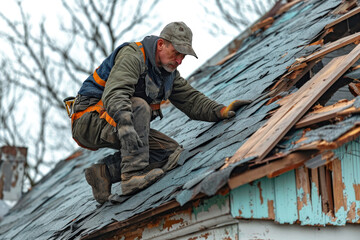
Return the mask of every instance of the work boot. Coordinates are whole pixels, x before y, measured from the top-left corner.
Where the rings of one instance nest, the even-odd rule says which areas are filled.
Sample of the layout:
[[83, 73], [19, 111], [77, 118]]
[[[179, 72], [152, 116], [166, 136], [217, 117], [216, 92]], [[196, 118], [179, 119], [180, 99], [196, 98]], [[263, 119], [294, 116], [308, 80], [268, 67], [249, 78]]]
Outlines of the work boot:
[[104, 164], [95, 164], [90, 167], [86, 169], [85, 170], [85, 176], [88, 183], [92, 188], [93, 195], [95, 199], [98, 203], [102, 204], [107, 201], [109, 196], [111, 193], [111, 180], [109, 172], [106, 165]]
[[146, 172], [137, 172], [133, 175], [131, 176], [127, 176], [124, 174], [121, 175], [122, 181], [121, 180], [122, 195], [130, 195], [135, 193], [149, 186], [161, 177], [164, 173], [165, 172], [161, 169], [159, 168], [155, 168], [151, 170]]

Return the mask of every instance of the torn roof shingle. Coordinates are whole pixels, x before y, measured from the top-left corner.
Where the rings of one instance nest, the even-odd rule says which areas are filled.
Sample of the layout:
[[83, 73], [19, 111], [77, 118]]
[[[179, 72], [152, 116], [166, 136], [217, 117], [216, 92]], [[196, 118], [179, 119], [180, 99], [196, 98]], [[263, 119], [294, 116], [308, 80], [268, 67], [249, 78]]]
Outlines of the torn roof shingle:
[[[305, 48], [320, 35], [325, 26], [333, 21], [336, 16], [329, 15], [329, 12], [340, 4], [342, 0], [315, 1], [317, 0], [299, 2], [286, 12], [275, 19], [272, 25], [264, 31], [257, 31], [243, 41], [242, 46], [231, 59], [219, 66], [207, 67], [196, 73], [190, 78], [193, 86], [218, 102], [227, 104], [236, 99], [250, 99], [254, 101], [249, 105], [242, 107], [232, 119], [215, 123], [202, 122], [189, 120], [183, 113], [171, 106], [163, 109], [164, 119], [152, 122], [152, 127], [170, 136], [183, 145], [185, 149], [179, 160], [179, 166], [168, 173], [155, 184], [131, 197], [121, 199], [121, 204], [106, 203], [98, 208], [84, 177], [83, 170], [114, 151], [109, 149], [102, 149], [95, 152], [80, 149], [81, 155], [69, 161], [62, 161], [36, 186], [23, 197], [0, 224], [0, 235], [5, 239], [63, 239], [78, 238], [92, 233], [115, 222], [120, 222], [174, 200], [183, 205], [199, 194], [213, 195], [226, 184], [233, 169], [251, 162], [255, 158], [246, 158], [221, 170], [226, 158], [234, 155], [250, 136], [266, 123], [270, 113], [280, 107], [276, 102], [267, 104], [271, 98], [267, 91], [285, 74], [296, 59], [317, 50], [318, 46]], [[359, 122], [358, 116], [353, 116], [341, 123], [309, 132], [303, 142], [323, 139], [322, 131], [338, 129], [340, 135]], [[302, 137], [302, 129], [290, 132], [278, 146], [285, 146], [279, 151], [290, 152], [299, 146], [293, 143]], [[113, 185], [112, 193], [120, 192], [120, 183]], [[333, 135], [330, 140], [334, 140], [337, 136]]]

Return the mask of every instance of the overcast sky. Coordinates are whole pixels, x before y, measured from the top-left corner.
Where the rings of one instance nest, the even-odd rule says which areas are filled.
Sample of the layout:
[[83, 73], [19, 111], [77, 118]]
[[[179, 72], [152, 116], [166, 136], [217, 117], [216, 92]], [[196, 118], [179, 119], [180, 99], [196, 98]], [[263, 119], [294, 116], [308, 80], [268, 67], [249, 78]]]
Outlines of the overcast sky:
[[[202, 4], [210, 6], [215, 3], [211, 0], [162, 0], [157, 6], [155, 10], [159, 18], [164, 22], [164, 27], [168, 22], [179, 21], [183, 21], [193, 30], [193, 47], [199, 58], [197, 59], [191, 56], [187, 56], [186, 58], [178, 69], [183, 76], [186, 77], [194, 71], [235, 37], [239, 34], [235, 29], [228, 27], [227, 35], [212, 36], [209, 32]], [[23, 5], [25, 10], [30, 13], [33, 20], [40, 21], [43, 16], [47, 18], [46, 25], [56, 24], [63, 8], [60, 0], [23, 0]], [[17, 0], [8, 0], [2, 7], [2, 12], [9, 16], [18, 14], [18, 9], [15, 3]], [[158, 35], [160, 34], [155, 32], [154, 35]], [[2, 28], [5, 26], [0, 26]]]

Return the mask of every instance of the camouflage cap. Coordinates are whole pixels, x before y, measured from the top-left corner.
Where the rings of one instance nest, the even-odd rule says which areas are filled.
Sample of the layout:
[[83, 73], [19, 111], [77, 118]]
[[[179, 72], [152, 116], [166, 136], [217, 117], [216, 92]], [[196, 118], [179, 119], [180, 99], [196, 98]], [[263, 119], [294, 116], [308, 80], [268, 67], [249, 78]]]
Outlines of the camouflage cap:
[[160, 32], [160, 37], [172, 43], [172, 44], [177, 51], [183, 54], [190, 55], [194, 56], [194, 57], [198, 58], [192, 47], [192, 32], [190, 28], [183, 22], [172, 22], [165, 26], [161, 33]]

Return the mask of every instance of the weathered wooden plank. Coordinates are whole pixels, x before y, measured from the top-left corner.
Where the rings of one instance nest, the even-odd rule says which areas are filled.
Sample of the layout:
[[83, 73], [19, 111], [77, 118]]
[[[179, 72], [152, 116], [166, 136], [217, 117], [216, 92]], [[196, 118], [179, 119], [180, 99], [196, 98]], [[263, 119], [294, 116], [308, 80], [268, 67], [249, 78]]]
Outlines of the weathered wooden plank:
[[341, 161], [338, 159], [336, 159], [332, 161], [333, 176], [333, 183], [334, 205], [334, 209], [336, 220], [336, 225], [345, 225], [346, 221], [347, 213], [347, 204], [344, 198], [344, 193], [345, 187], [343, 181], [342, 172]]
[[343, 15], [331, 23], [327, 24], [325, 27], [325, 29], [331, 28], [333, 26], [357, 14], [360, 13], [360, 7], [356, 7], [358, 8], [355, 8], [347, 13]]
[[349, 89], [351, 93], [355, 96], [360, 96], [360, 84], [358, 83], [351, 83], [347, 86], [349, 86]]
[[265, 176], [277, 176], [281, 173], [292, 170], [301, 165], [306, 161], [310, 159], [312, 155], [315, 151], [303, 151], [299, 152], [295, 152], [290, 154], [279, 160], [277, 160], [254, 169], [245, 171], [245, 172], [233, 177], [228, 180], [229, 189], [233, 189], [244, 184], [248, 183], [261, 178]]
[[312, 217], [312, 224], [310, 225], [323, 225], [323, 227], [326, 223], [325, 219], [325, 215], [322, 210], [322, 203], [320, 193], [320, 188], [319, 177], [318, 168], [314, 168], [316, 169], [311, 169], [311, 204], [313, 216]]
[[319, 171], [320, 187], [320, 191], [322, 206], [322, 210], [324, 214], [333, 214], [333, 207], [332, 192], [330, 187], [329, 189], [326, 180], [326, 172], [327, 170], [325, 166], [321, 166], [323, 167], [319, 167]]
[[313, 214], [310, 197], [311, 195], [310, 182], [308, 170], [306, 167], [300, 167], [295, 170], [296, 181], [297, 191], [297, 207], [299, 218], [300, 223], [301, 221], [301, 225], [311, 225], [312, 223], [312, 218]]
[[360, 33], [356, 33], [342, 38], [334, 42], [328, 43], [327, 45], [323, 46], [320, 50], [309, 55], [308, 56], [297, 59], [295, 63], [289, 68], [289, 71], [297, 69], [299, 65], [303, 64], [305, 62], [309, 62], [313, 60], [318, 59], [324, 56], [329, 53], [341, 48], [352, 43], [356, 42], [360, 40]]
[[224, 166], [223, 168], [227, 167], [230, 164], [238, 161], [244, 158], [256, 156], [260, 160], [264, 158], [271, 150], [291, 128], [330, 86], [351, 66], [359, 59], [360, 55], [360, 45], [356, 47], [347, 55], [335, 58], [320, 71], [309, 81], [305, 83], [293, 97], [293, 102], [283, 106], [256, 132], [243, 144]]
[[335, 14], [344, 14], [348, 12], [350, 10], [356, 7], [357, 5], [357, 0], [345, 0], [347, 1], [343, 1], [335, 10], [330, 13]]
[[250, 28], [253, 33], [262, 28], [265, 28], [272, 24], [274, 22], [274, 18], [273, 17], [269, 17], [260, 22], [254, 25]]
[[348, 101], [339, 102], [329, 106], [319, 108], [307, 114], [296, 123], [295, 128], [302, 128], [310, 125], [313, 124], [332, 119], [339, 116], [342, 116], [354, 113], [359, 112], [360, 110], [352, 106], [355, 100], [356, 99], [352, 99], [354, 100]]
[[303, 0], [296, 0], [289, 2], [283, 5], [276, 13], [276, 15], [280, 15], [287, 11], [293, 6], [302, 1]]
[[[306, 66], [302, 69], [297, 71], [291, 71], [286, 74], [283, 76], [281, 78], [271, 89], [271, 93], [269, 93], [269, 97], [275, 96], [281, 92], [283, 92], [287, 91], [292, 87], [307, 73], [312, 69], [317, 62], [318, 61], [309, 61], [311, 62], [307, 62]], [[284, 102], [284, 100], [288, 95], [281, 100], [280, 101]], [[279, 102], [280, 105], [284, 105], [282, 104]]]
[[346, 221], [352, 223], [359, 223], [360, 221], [360, 166], [360, 138], [345, 144], [341, 147], [333, 152], [341, 159], [341, 167], [342, 179], [344, 186], [343, 195], [346, 202], [347, 209], [345, 209], [347, 212]]

